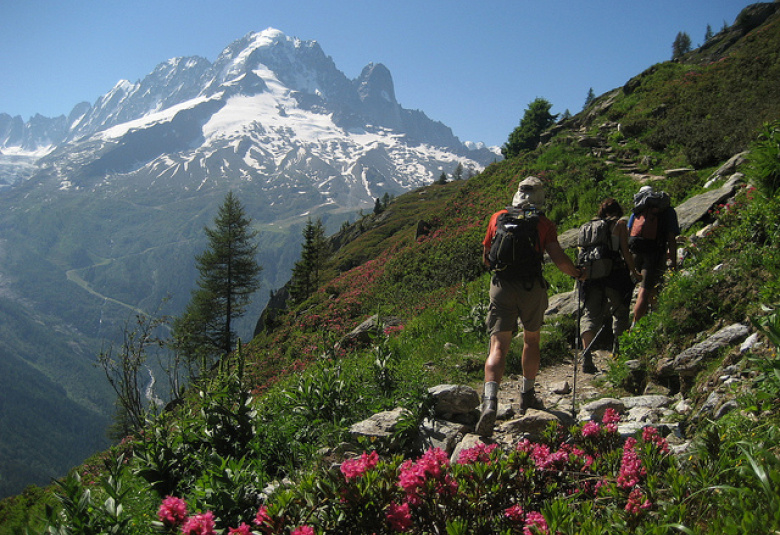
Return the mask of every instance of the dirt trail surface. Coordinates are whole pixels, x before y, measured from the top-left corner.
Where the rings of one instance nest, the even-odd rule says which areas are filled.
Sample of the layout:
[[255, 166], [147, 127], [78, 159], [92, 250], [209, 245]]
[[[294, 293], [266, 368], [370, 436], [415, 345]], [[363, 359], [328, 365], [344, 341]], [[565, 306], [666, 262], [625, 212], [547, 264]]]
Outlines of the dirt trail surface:
[[[545, 409], [559, 411], [572, 414], [572, 405], [574, 398], [574, 365], [572, 359], [568, 359], [562, 363], [549, 366], [542, 366], [535, 381], [537, 394], [544, 401]], [[593, 353], [593, 361], [599, 371], [595, 374], [589, 374], [583, 373], [581, 360], [578, 365], [576, 381], [576, 409], [578, 410], [583, 404], [600, 395], [600, 389], [596, 386], [595, 381], [603, 377], [603, 373], [608, 367], [608, 363], [611, 359], [611, 352], [596, 349]], [[501, 385], [499, 393], [499, 419], [506, 419], [519, 415], [521, 392], [521, 378], [513, 376], [505, 378]], [[508, 411], [510, 405], [512, 412]]]

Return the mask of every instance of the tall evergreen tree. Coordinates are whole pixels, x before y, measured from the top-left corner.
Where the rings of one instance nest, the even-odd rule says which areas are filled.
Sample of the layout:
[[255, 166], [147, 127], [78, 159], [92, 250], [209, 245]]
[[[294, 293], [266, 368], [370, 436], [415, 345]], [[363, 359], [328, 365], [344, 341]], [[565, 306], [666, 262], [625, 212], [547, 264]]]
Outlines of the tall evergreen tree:
[[714, 34], [712, 28], [710, 24], [707, 24], [704, 41], [705, 43], [711, 40], [714, 36]]
[[592, 87], [591, 87], [587, 93], [583, 109], [587, 108], [595, 99], [595, 93]]
[[459, 162], [456, 167], [455, 171], [453, 173], [453, 180], [462, 180], [463, 178], [463, 174], [464, 170], [463, 163]]
[[321, 282], [322, 272], [328, 252], [328, 248], [323, 223], [319, 218], [315, 223], [309, 218], [303, 232], [304, 242], [302, 246], [301, 258], [295, 265], [293, 269], [290, 288], [290, 295], [293, 302], [301, 302], [308, 298], [319, 286]]
[[256, 259], [257, 244], [253, 241], [258, 232], [251, 229], [251, 219], [246, 217], [244, 208], [232, 191], [227, 194], [214, 221], [214, 226], [204, 228], [210, 246], [195, 259], [199, 274], [198, 285], [183, 315], [174, 322], [174, 339], [177, 346], [190, 358], [198, 358], [201, 372], [208, 366], [210, 359], [228, 354], [235, 344], [234, 320], [242, 316], [250, 302], [251, 295], [261, 286], [259, 276], [262, 270]]
[[678, 59], [683, 55], [691, 51], [691, 38], [687, 33], [683, 32], [679, 32], [676, 37], [673, 43], [673, 49], [672, 60]]
[[550, 102], [542, 98], [536, 98], [529, 106], [526, 110], [520, 124], [510, 135], [507, 142], [502, 146], [501, 151], [505, 158], [511, 158], [517, 156], [522, 152], [536, 148], [541, 138], [541, 134], [548, 128], [552, 126], [557, 116], [549, 113], [552, 106]]

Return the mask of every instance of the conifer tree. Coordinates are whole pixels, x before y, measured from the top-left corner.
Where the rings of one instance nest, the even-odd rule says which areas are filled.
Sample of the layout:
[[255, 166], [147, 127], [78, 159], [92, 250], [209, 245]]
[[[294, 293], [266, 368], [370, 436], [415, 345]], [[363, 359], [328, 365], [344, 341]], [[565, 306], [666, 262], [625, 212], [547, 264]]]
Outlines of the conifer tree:
[[455, 170], [453, 174], [453, 180], [462, 180], [463, 178], [463, 173], [464, 169], [463, 164], [459, 162], [457, 165]]
[[319, 218], [315, 223], [309, 218], [303, 232], [304, 242], [302, 246], [301, 258], [295, 265], [293, 269], [290, 288], [290, 296], [293, 302], [301, 302], [308, 298], [319, 286], [321, 282], [322, 271], [328, 252], [323, 223]]
[[505, 158], [511, 158], [517, 156], [522, 152], [536, 148], [541, 138], [541, 134], [548, 128], [552, 126], [558, 115], [549, 114], [552, 104], [545, 99], [541, 98], [537, 98], [530, 104], [523, 117], [519, 125], [510, 135], [507, 142], [502, 146], [501, 151]]
[[691, 38], [687, 33], [683, 32], [679, 32], [676, 37], [673, 44], [673, 49], [672, 60], [678, 59], [683, 55], [691, 51]]
[[714, 34], [712, 28], [710, 24], [708, 24], [706, 28], [705, 36], [704, 41], [705, 43], [711, 40], [714, 36]]
[[242, 316], [250, 302], [251, 295], [259, 288], [262, 268], [256, 260], [257, 244], [253, 241], [258, 232], [251, 229], [251, 219], [247, 218], [242, 204], [231, 191], [227, 195], [214, 220], [214, 226], [204, 228], [210, 246], [195, 259], [199, 274], [198, 285], [183, 315], [174, 322], [174, 344], [190, 359], [198, 358], [201, 373], [210, 359], [228, 354], [235, 344], [234, 320]]
[[446, 172], [442, 171], [436, 183], [440, 185], [446, 184], [448, 181]]
[[583, 109], [587, 108], [595, 99], [595, 93], [592, 87], [591, 87], [587, 93]]

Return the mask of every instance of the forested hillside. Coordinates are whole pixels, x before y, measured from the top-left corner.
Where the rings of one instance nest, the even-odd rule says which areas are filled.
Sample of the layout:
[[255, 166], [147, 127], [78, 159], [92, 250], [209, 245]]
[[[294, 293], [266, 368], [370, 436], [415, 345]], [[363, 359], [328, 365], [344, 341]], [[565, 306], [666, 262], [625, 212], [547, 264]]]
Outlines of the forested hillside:
[[[674, 61], [654, 65], [622, 86], [593, 100], [587, 108], [541, 133], [539, 146], [491, 166], [473, 178], [431, 185], [393, 199], [330, 238], [327, 259], [318, 269], [319, 286], [310, 294], [264, 315], [254, 339], [240, 346], [211, 376], [198, 382], [178, 407], [151, 419], [147, 429], [79, 468], [52, 488], [32, 490], [4, 502], [0, 511], [0, 535], [27, 526], [52, 533], [252, 533], [522, 533], [524, 528], [541, 533], [770, 533], [780, 529], [780, 463], [777, 458], [780, 322], [778, 187], [780, 183], [780, 16], [776, 3], [752, 6], [706, 44]], [[428, 388], [442, 383], [470, 385], [480, 391], [487, 338], [483, 324], [489, 276], [481, 262], [481, 243], [490, 214], [508, 204], [519, 181], [533, 173], [547, 184], [548, 214], [563, 234], [593, 216], [601, 200], [611, 195], [628, 208], [638, 187], [648, 183], [671, 194], [673, 206], [722, 183], [717, 171], [729, 158], [748, 151], [735, 170], [746, 176], [736, 196], [683, 230], [684, 268], [667, 278], [658, 306], [621, 340], [622, 355], [604, 375], [604, 395], [626, 393], [626, 360], [638, 363], [651, 382], [657, 378], [657, 365], [723, 325], [739, 322], [750, 326], [764, 342], [745, 354], [723, 349], [692, 380], [690, 403], [701, 406], [725, 363], [738, 367], [752, 382], [734, 395], [735, 410], [716, 422], [692, 417], [681, 425], [693, 445], [684, 457], [673, 456], [655, 429], [627, 440], [613, 432], [615, 414], [569, 429], [553, 428], [540, 444], [523, 443], [507, 452], [483, 443], [464, 462], [452, 463], [437, 450], [421, 451], [415, 438], [418, 425], [431, 414]], [[572, 315], [547, 324], [543, 333], [542, 366], [565, 362], [574, 355], [576, 325]], [[353, 440], [349, 426], [379, 412], [398, 408], [406, 409], [395, 431], [395, 450], [380, 440]], [[572, 291], [573, 281], [547, 266], [551, 295]], [[519, 348], [512, 347], [507, 374], [520, 373]], [[380, 320], [361, 335], [352, 331], [372, 315]], [[57, 510], [44, 519], [44, 503]]]

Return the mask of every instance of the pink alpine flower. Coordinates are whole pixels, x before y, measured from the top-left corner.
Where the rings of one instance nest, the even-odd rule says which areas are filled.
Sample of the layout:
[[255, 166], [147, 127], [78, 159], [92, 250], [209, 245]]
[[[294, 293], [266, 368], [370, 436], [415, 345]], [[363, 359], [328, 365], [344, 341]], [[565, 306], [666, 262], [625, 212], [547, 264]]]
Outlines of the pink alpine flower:
[[623, 455], [617, 481], [619, 487], [626, 489], [636, 486], [640, 481], [642, 477], [646, 475], [646, 470], [642, 465], [641, 459], [635, 450], [636, 441], [633, 437], [629, 437], [625, 442]]
[[462, 451], [457, 461], [458, 464], [465, 465], [473, 464], [479, 462], [488, 463], [490, 460], [490, 455], [498, 446], [498, 444], [493, 444], [487, 445], [483, 443], [480, 443], [475, 446]]
[[182, 535], [215, 535], [215, 526], [213, 513], [210, 510], [202, 514], [198, 514], [191, 517], [186, 521], [182, 528]]
[[651, 426], [648, 426], [643, 429], [642, 436], [643, 441], [654, 444], [659, 450], [665, 454], [669, 454], [669, 446], [665, 438], [659, 435], [657, 429]]
[[297, 528], [291, 532], [291, 535], [315, 535], [315, 532], [313, 528], [309, 526], [305, 525]]
[[652, 503], [645, 496], [639, 488], [635, 488], [629, 495], [625, 510], [626, 511], [632, 514], [637, 515], [646, 510], [652, 508]]
[[401, 465], [398, 485], [405, 491], [407, 499], [414, 506], [422, 501], [422, 494], [428, 481], [434, 481], [438, 492], [445, 493], [451, 496], [457, 489], [457, 483], [443, 470], [450, 465], [446, 452], [438, 448], [431, 448], [415, 462], [409, 459]]
[[524, 520], [525, 514], [522, 508], [518, 503], [504, 510], [504, 516], [510, 521], [519, 523]]
[[163, 501], [158, 511], [158, 518], [166, 527], [177, 527], [184, 523], [188, 516], [186, 502], [180, 498], [172, 496], [167, 496]]
[[588, 421], [583, 427], [581, 433], [584, 438], [590, 438], [598, 436], [600, 431], [600, 428], [599, 424], [593, 421]]
[[534, 511], [527, 514], [523, 532], [524, 535], [545, 534], [549, 533], [549, 529], [545, 519], [541, 513]]
[[386, 515], [387, 521], [396, 532], [406, 532], [412, 528], [413, 524], [409, 503], [404, 503], [400, 505], [394, 503], [390, 503]]
[[236, 528], [229, 528], [228, 535], [251, 535], [250, 526], [245, 523], [243, 523]]
[[364, 453], [357, 459], [349, 459], [344, 461], [341, 466], [340, 470], [347, 480], [354, 479], [362, 476], [367, 470], [372, 469], [378, 464], [379, 460], [378, 453], [374, 451], [369, 454]]
[[262, 506], [259, 508], [253, 523], [258, 526], [259, 526], [262, 531], [268, 533], [273, 527], [273, 520], [268, 513], [268, 509], [266, 506]]
[[618, 412], [614, 409], [610, 407], [606, 409], [603, 417], [602, 418], [602, 423], [607, 424], [613, 423], [618, 424], [621, 418]]

